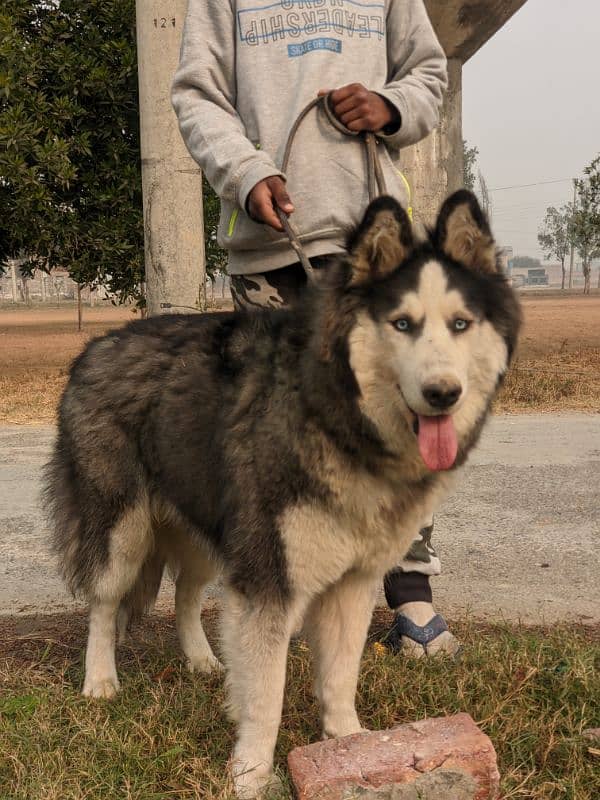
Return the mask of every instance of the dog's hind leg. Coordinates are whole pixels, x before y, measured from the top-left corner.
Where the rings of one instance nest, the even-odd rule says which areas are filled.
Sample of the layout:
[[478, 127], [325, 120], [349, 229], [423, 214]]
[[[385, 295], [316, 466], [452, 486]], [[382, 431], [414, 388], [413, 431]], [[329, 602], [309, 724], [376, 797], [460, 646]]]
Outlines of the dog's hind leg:
[[90, 697], [101, 698], [112, 698], [118, 691], [120, 686], [116, 670], [115, 649], [116, 620], [120, 601], [112, 599], [95, 599], [90, 602], [88, 640], [85, 661], [85, 677], [83, 689], [83, 694]]
[[175, 603], [177, 628], [182, 648], [186, 656], [190, 670], [208, 673], [221, 668], [221, 664], [215, 656], [206, 637], [201, 620], [202, 605], [206, 587], [214, 578], [217, 571], [214, 563], [199, 550], [190, 546], [185, 553], [184, 563], [180, 565], [176, 583]]
[[124, 512], [110, 531], [108, 559], [95, 576], [88, 593], [90, 610], [88, 640], [85, 662], [85, 678], [83, 692], [86, 696], [108, 698], [113, 697], [119, 689], [115, 658], [115, 640], [118, 610], [122, 600], [133, 586], [153, 544], [148, 503], [144, 498]]
[[119, 645], [123, 643], [130, 627], [141, 619], [143, 615], [152, 609], [160, 589], [166, 560], [165, 554], [158, 548], [154, 548], [148, 555], [141, 568], [133, 586], [122, 600], [119, 607], [117, 618], [117, 632]]
[[355, 708], [355, 696], [361, 658], [375, 602], [378, 579], [371, 575], [350, 571], [312, 603], [305, 622], [305, 629], [315, 658], [315, 692], [321, 704], [323, 732], [324, 737], [342, 737], [362, 730]]
[[241, 798], [254, 798], [272, 782], [273, 754], [281, 717], [288, 644], [299, 614], [298, 609], [285, 610], [279, 603], [257, 598], [255, 602], [228, 588], [226, 594], [223, 615], [222, 644], [227, 672], [227, 685], [229, 697], [229, 712], [238, 724], [237, 738], [232, 761], [232, 773], [237, 796]]

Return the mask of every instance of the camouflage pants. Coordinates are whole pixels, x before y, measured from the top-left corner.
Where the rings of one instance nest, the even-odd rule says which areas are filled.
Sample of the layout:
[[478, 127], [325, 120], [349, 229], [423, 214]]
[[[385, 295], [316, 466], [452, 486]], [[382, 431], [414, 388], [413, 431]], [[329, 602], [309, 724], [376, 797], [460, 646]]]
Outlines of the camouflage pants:
[[[232, 298], [236, 309], [280, 308], [290, 304], [298, 298], [306, 284], [306, 275], [299, 262], [285, 267], [265, 273], [246, 275], [230, 275]], [[423, 521], [424, 526], [413, 542], [406, 556], [386, 578], [386, 593], [390, 605], [396, 605], [389, 600], [394, 595], [392, 583], [402, 573], [419, 573], [425, 576], [439, 575], [441, 571], [440, 561], [431, 542], [433, 527], [433, 519]], [[326, 269], [328, 256], [311, 259], [317, 281], [320, 271]]]

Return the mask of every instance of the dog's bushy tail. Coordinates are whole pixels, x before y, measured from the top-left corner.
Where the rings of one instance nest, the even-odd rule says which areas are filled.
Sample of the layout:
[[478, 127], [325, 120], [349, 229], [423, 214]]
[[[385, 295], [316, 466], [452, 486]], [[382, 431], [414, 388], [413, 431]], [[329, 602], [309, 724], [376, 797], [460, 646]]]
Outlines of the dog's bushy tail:
[[85, 597], [92, 583], [95, 572], [103, 554], [96, 548], [91, 547], [92, 541], [86, 544], [81, 538], [82, 517], [81, 500], [77, 498], [73, 473], [62, 437], [58, 437], [51, 460], [44, 466], [42, 496], [43, 508], [50, 533], [51, 548], [57, 560], [58, 569], [73, 596]]

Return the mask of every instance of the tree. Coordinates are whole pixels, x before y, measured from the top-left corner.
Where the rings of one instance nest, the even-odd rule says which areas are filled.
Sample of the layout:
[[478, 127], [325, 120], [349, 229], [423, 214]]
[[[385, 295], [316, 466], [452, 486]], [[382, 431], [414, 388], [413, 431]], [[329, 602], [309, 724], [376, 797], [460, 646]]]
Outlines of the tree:
[[203, 179], [203, 197], [206, 273], [211, 285], [211, 302], [214, 303], [215, 279], [219, 277], [223, 279], [226, 271], [227, 261], [227, 252], [217, 244], [217, 233], [220, 211], [220, 200], [204, 176]]
[[140, 299], [143, 274], [143, 237], [134, 14], [135, 0], [58, 0], [52, 3], [33, 0], [4, 0], [0, 23], [0, 260], [20, 254], [28, 257], [23, 270], [66, 268], [78, 285], [105, 285], [121, 299]]
[[[132, 299], [143, 305], [143, 232], [134, 0], [4, 0], [0, 14], [0, 272], [5, 259], [18, 256], [29, 275], [37, 268], [47, 271], [63, 266], [80, 286], [103, 284], [123, 302]], [[227, 254], [215, 242], [220, 203], [213, 190], [204, 182], [204, 219], [208, 274], [224, 269]]]
[[462, 141], [463, 147], [463, 183], [466, 188], [472, 191], [474, 190], [476, 178], [475, 167], [479, 152], [477, 147], [469, 147], [467, 142], [464, 138]]
[[584, 170], [588, 186], [590, 201], [590, 213], [594, 226], [600, 226], [600, 154]]
[[480, 169], [478, 175], [478, 182], [479, 186], [478, 193], [482, 208], [487, 218], [491, 223], [492, 207], [491, 200], [489, 196], [489, 192], [485, 178]]
[[590, 294], [591, 272], [591, 263], [593, 259], [600, 256], [600, 157], [598, 155], [584, 171], [585, 178], [575, 180], [577, 195], [577, 201], [572, 224], [574, 242], [581, 259], [584, 276], [584, 294]]
[[572, 204], [564, 204], [559, 211], [554, 207], [548, 207], [541, 227], [538, 233], [538, 241], [543, 250], [545, 259], [555, 258], [559, 260], [561, 264], [562, 274], [561, 289], [564, 290], [565, 286], [566, 272], [565, 261], [570, 251], [572, 239], [571, 228], [571, 222], [573, 214]]
[[220, 210], [220, 202], [216, 194], [208, 182], [203, 177], [204, 232], [205, 240], [206, 272], [211, 277], [225, 271], [227, 263], [227, 252], [217, 244], [217, 232]]

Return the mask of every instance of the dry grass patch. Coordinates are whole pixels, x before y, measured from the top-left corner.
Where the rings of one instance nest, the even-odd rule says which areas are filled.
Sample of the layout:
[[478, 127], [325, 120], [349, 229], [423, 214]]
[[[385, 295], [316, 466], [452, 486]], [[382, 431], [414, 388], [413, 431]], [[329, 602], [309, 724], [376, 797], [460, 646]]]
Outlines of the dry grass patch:
[[[115, 702], [89, 701], [80, 696], [85, 623], [82, 616], [46, 618], [24, 630], [22, 621], [5, 623], [0, 671], [0, 798], [14, 800], [104, 800], [117, 797], [156, 800], [164, 798], [219, 800], [232, 797], [225, 773], [235, 731], [222, 712], [223, 686], [221, 677], [190, 676], [182, 666], [172, 618], [150, 617], [118, 655], [123, 692]], [[377, 730], [419, 718], [467, 711], [493, 740], [498, 752], [504, 798], [592, 800], [600, 795], [600, 763], [595, 748], [581, 736], [583, 729], [600, 725], [600, 631], [583, 627], [538, 629], [460, 622], [453, 625], [464, 643], [462, 658], [419, 661], [383, 654], [370, 645], [365, 653], [359, 691], [359, 712], [366, 725]], [[286, 699], [276, 761], [284, 779], [283, 799], [292, 797], [285, 770], [285, 756], [292, 747], [318, 739], [318, 709], [310, 691], [310, 656], [301, 640], [292, 646]], [[380, 610], [373, 625], [372, 637], [375, 641], [390, 622], [389, 613]]]
[[66, 370], [49, 370], [37, 369], [31, 371], [19, 370], [17, 374], [5, 375], [0, 375], [0, 422], [15, 424], [45, 423], [50, 424], [55, 421], [58, 400], [66, 382], [67, 375]]
[[0, 423], [25, 424], [50, 424], [55, 421], [57, 404], [66, 381], [70, 363], [80, 352], [90, 339], [136, 318], [131, 308], [107, 306], [84, 310], [84, 330], [78, 333], [76, 307], [71, 304], [59, 308], [21, 307], [0, 308]]
[[[552, 294], [522, 297], [525, 325], [515, 365], [496, 404], [496, 411], [521, 413], [545, 411], [600, 411], [600, 295], [572, 295], [558, 296]], [[69, 363], [81, 350], [89, 339], [136, 317], [130, 308], [100, 307], [84, 310], [84, 332], [76, 331], [76, 310], [73, 305], [59, 308], [0, 309], [0, 423], [35, 424], [54, 422], [60, 394], [66, 381]]]
[[554, 411], [565, 411], [600, 412], [600, 348], [580, 348], [563, 352], [549, 353], [544, 358], [517, 358], [506, 379], [495, 405], [495, 411], [502, 413], [526, 413], [533, 410]]
[[516, 359], [495, 406], [497, 412], [522, 413], [534, 411], [574, 411], [599, 413], [600, 409], [600, 295], [584, 296], [580, 294], [551, 294], [521, 297], [524, 319], [524, 325]]

